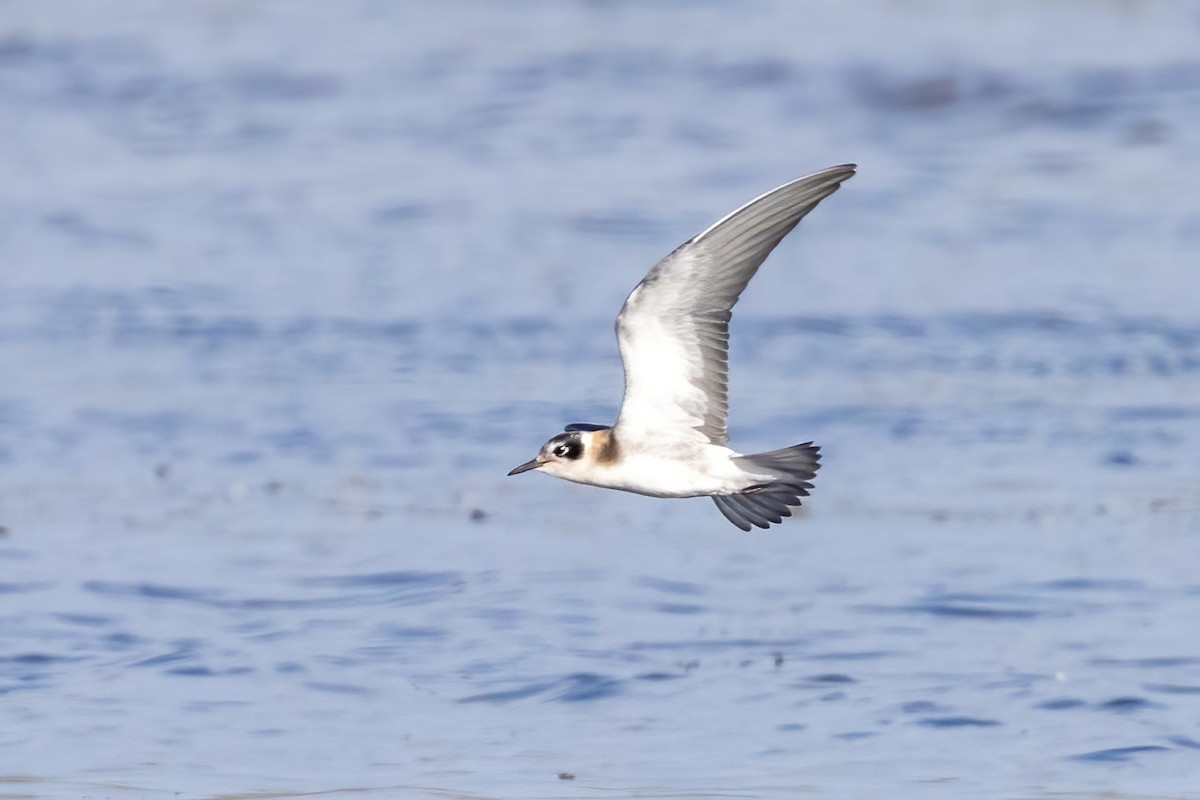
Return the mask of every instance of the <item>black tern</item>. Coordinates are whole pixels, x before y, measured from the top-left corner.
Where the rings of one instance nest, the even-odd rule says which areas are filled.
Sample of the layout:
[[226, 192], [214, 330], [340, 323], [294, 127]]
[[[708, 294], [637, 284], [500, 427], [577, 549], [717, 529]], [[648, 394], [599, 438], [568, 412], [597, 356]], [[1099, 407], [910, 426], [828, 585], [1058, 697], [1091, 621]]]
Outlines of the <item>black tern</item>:
[[819, 448], [811, 442], [763, 453], [743, 455], [727, 447], [728, 329], [733, 306], [768, 255], [805, 216], [855, 174], [856, 164], [832, 167], [789, 182], [758, 197], [728, 215], [663, 258], [630, 293], [615, 321], [625, 378], [624, 399], [615, 425], [573, 424], [545, 443], [535, 458], [511, 470], [510, 476], [536, 469], [573, 482], [666, 498], [710, 496], [723, 515], [742, 530], [783, 522], [809, 493], [820, 462]]

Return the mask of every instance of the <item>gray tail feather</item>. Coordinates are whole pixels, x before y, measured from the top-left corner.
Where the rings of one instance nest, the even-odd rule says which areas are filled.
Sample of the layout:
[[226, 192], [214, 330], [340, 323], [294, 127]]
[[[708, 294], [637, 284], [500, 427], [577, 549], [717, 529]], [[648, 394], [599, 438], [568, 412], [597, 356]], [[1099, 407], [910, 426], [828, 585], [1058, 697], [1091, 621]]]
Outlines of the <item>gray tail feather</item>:
[[819, 448], [811, 442], [769, 452], [737, 457], [737, 461], [745, 461], [748, 469], [775, 474], [779, 479], [749, 487], [738, 494], [712, 496], [713, 501], [722, 514], [734, 525], [747, 532], [753, 525], [764, 529], [792, 515], [791, 509], [801, 505], [800, 498], [808, 496], [812, 486], [811, 482], [820, 466]]

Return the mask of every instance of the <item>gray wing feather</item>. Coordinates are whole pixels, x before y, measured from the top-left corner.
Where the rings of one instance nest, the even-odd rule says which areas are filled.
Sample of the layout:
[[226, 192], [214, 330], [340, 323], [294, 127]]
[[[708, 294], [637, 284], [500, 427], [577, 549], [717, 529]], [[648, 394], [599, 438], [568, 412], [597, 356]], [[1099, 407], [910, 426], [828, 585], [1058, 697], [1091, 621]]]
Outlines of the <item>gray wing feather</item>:
[[742, 206], [675, 250], [656, 265], [628, 297], [616, 322], [617, 335], [625, 371], [625, 394], [617, 426], [646, 434], [688, 438], [723, 445], [727, 443], [726, 423], [728, 408], [727, 373], [728, 329], [732, 308], [764, 260], [800, 220], [856, 172], [853, 164], [829, 168], [780, 186]]

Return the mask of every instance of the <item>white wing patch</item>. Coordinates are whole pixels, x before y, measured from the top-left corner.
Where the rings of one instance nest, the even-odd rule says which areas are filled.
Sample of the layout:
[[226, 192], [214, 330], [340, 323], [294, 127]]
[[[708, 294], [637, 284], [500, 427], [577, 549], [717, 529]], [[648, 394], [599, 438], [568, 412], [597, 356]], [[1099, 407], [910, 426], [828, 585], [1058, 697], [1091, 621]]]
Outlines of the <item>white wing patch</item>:
[[648, 434], [668, 434], [672, 437], [724, 444], [727, 440], [725, 421], [727, 413], [726, 357], [728, 321], [697, 316], [662, 315], [642, 312], [635, 298], [621, 315], [626, 324], [618, 324], [618, 339], [626, 371], [626, 392], [618, 423], [624, 431], [635, 430]]

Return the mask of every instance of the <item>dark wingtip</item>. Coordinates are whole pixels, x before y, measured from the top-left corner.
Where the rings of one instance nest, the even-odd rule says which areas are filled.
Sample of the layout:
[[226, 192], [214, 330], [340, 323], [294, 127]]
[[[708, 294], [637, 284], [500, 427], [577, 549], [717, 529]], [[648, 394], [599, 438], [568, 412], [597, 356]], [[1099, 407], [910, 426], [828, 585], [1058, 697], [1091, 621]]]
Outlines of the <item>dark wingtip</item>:
[[734, 508], [727, 496], [716, 495], [711, 497], [718, 509], [728, 521], [743, 531], [748, 532], [751, 530], [751, 524], [739, 513]]

